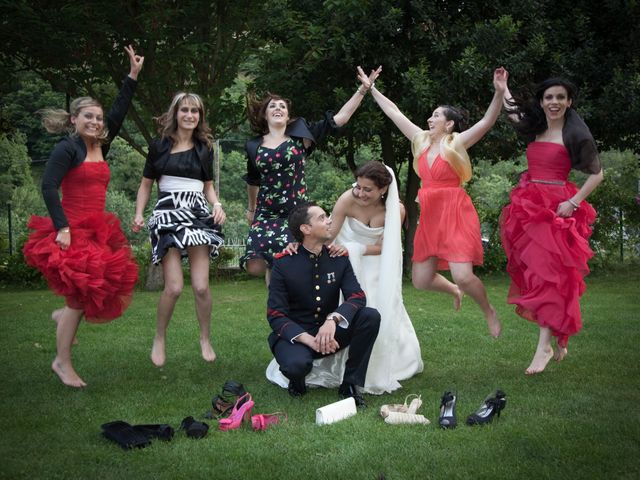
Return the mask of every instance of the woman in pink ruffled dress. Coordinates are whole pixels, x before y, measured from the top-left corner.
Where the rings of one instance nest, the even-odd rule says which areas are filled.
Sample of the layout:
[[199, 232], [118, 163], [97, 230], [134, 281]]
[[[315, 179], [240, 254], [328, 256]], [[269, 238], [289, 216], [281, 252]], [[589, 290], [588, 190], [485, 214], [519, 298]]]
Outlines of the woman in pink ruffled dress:
[[[516, 305], [516, 312], [524, 318], [537, 323], [539, 327], [539, 341], [533, 358], [525, 374], [535, 374], [543, 371], [552, 357], [559, 361], [566, 357], [568, 339], [582, 328], [579, 299], [585, 290], [584, 278], [589, 272], [587, 261], [594, 255], [588, 244], [596, 212], [585, 200], [603, 179], [603, 172], [594, 140], [587, 126], [572, 107], [576, 89], [571, 83], [559, 78], [551, 78], [538, 85], [533, 96], [511, 96], [507, 90], [505, 104], [516, 129], [528, 141], [527, 152], [528, 171], [523, 173], [518, 184], [509, 195], [511, 203], [503, 209], [501, 220], [501, 234], [503, 246], [508, 260], [507, 270], [512, 279], [507, 302]], [[571, 168], [590, 174], [583, 186], [579, 188], [567, 180]], [[556, 336], [555, 349], [551, 341]]]

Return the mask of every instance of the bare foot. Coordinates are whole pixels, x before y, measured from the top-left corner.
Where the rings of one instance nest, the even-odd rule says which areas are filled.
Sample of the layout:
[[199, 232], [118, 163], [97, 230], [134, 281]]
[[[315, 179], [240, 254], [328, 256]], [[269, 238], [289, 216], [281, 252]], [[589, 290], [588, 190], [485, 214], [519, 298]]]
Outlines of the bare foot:
[[491, 335], [495, 338], [499, 337], [501, 333], [501, 323], [497, 315], [496, 309], [492, 305], [490, 308], [491, 310], [488, 316], [486, 316], [487, 324]]
[[461, 307], [462, 300], [464, 296], [464, 292], [459, 288], [457, 288], [457, 292], [454, 296], [454, 300], [453, 304], [454, 308], [455, 311], [459, 311]]
[[65, 385], [76, 388], [82, 388], [87, 385], [78, 375], [75, 371], [70, 363], [66, 365], [59, 361], [56, 356], [51, 366], [52, 370], [58, 375], [60, 379]]
[[527, 369], [526, 368], [525, 374], [530, 375], [541, 373], [545, 368], [548, 363], [553, 356], [553, 349], [550, 347], [543, 349], [537, 349], [535, 353], [531, 363]]
[[[51, 319], [56, 323], [56, 326], [58, 324], [62, 314], [64, 308], [60, 308], [53, 311], [51, 315]], [[78, 341], [76, 336], [75, 335], [72, 341], [72, 345], [78, 345]]]
[[216, 355], [208, 339], [201, 339], [200, 342], [201, 350], [203, 359], [208, 362], [212, 362], [216, 360]]
[[154, 339], [151, 354], [151, 359], [153, 364], [157, 367], [161, 367], [165, 364], [166, 360], [165, 345], [165, 340], [154, 337]]
[[566, 347], [561, 347], [559, 345], [555, 346], [557, 347], [554, 351], [554, 356], [553, 354], [554, 359], [558, 362], [562, 361], [568, 353], [568, 351]]

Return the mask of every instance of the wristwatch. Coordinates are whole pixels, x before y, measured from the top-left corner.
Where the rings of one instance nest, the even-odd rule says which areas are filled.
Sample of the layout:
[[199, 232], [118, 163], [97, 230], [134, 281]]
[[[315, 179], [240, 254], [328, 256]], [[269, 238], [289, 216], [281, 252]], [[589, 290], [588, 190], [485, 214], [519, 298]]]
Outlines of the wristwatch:
[[337, 315], [331, 315], [327, 317], [327, 320], [331, 320], [335, 322], [336, 326], [337, 326], [341, 323], [342, 319]]

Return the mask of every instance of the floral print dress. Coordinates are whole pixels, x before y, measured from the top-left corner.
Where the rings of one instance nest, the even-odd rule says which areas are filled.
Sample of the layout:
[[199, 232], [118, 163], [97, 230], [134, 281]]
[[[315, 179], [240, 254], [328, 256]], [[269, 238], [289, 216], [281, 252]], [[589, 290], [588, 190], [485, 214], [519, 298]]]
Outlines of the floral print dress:
[[245, 254], [240, 261], [243, 268], [247, 261], [257, 258], [262, 258], [267, 262], [268, 268], [272, 267], [274, 255], [281, 252], [293, 238], [288, 229], [287, 218], [292, 209], [297, 205], [308, 201], [304, 171], [304, 167], [306, 156], [306, 151], [302, 138], [290, 138], [275, 148], [259, 147], [256, 159], [256, 164], [261, 176], [261, 181], [257, 199], [256, 209], [249, 233]]

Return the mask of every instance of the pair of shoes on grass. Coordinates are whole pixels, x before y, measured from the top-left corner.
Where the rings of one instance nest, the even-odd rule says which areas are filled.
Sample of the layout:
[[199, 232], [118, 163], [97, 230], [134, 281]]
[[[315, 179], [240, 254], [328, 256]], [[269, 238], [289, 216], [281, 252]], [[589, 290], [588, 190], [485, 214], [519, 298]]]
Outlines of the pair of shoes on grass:
[[[395, 404], [383, 405], [380, 410], [381, 416], [385, 419], [385, 423], [390, 424], [420, 424], [427, 425], [431, 423], [425, 416], [417, 413], [422, 404], [421, 395], [411, 394], [405, 398], [404, 404]], [[407, 404], [410, 397], [414, 397], [411, 402]]]

